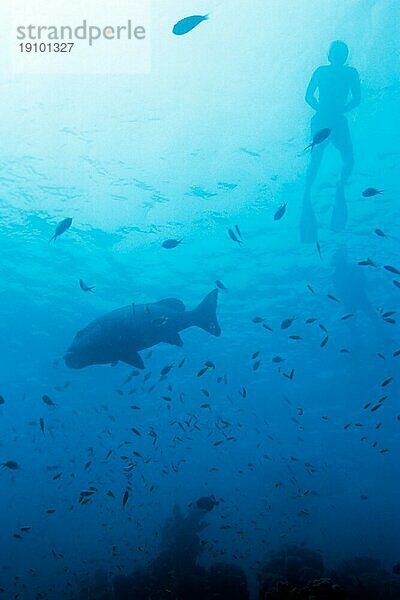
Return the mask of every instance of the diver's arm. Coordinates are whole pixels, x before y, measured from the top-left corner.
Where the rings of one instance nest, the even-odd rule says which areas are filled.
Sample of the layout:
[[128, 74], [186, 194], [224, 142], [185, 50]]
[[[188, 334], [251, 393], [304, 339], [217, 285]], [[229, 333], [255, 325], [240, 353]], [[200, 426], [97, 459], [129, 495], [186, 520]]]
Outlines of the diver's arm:
[[318, 111], [319, 107], [319, 103], [316, 97], [315, 98], [315, 93], [319, 85], [318, 68], [313, 74], [307, 88], [305, 99], [306, 103], [314, 109], [314, 110]]
[[352, 110], [357, 107], [360, 103], [361, 99], [361, 92], [359, 75], [356, 69], [352, 69], [352, 77], [350, 85], [351, 96], [351, 100], [347, 103], [344, 109], [344, 112], [348, 112]]

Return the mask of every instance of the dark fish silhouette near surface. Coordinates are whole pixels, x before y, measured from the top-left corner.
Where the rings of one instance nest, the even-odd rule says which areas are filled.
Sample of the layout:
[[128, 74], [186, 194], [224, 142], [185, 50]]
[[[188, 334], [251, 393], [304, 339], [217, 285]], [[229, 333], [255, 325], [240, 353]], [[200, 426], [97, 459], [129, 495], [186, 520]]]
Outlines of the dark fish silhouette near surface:
[[239, 244], [240, 245], [243, 243], [242, 240], [239, 239], [235, 233], [231, 228], [228, 228], [228, 234], [232, 241], [233, 241]]
[[72, 218], [65, 218], [64, 220], [59, 223], [56, 227], [54, 234], [50, 240], [50, 241], [54, 241], [61, 235], [71, 227], [72, 223]]
[[215, 283], [218, 288], [223, 291], [227, 291], [227, 289], [225, 285], [219, 280], [216, 280]]
[[371, 187], [367, 187], [362, 193], [362, 196], [365, 197], [372, 197], [383, 193], [384, 190], [379, 190], [375, 188]]
[[81, 278], [79, 281], [80, 288], [85, 292], [94, 292], [95, 287], [93, 286], [88, 286]]
[[274, 220], [277, 221], [281, 219], [284, 215], [286, 211], [287, 203], [286, 201], [275, 213], [274, 216]]
[[[145, 366], [139, 352], [162, 342], [182, 347], [183, 342], [178, 332], [193, 326], [199, 327], [215, 336], [220, 336], [221, 330], [216, 317], [218, 290], [215, 289], [205, 297], [198, 307], [193, 310], [187, 311], [182, 301], [174, 298], [169, 298], [150, 304], [131, 304], [112, 311], [100, 317], [78, 332], [64, 357], [66, 365], [71, 368], [78, 369], [93, 365], [110, 364], [116, 364], [119, 360], [142, 370]], [[160, 317], [166, 317], [164, 326], [154, 325], [154, 320]]]
[[357, 264], [361, 266], [369, 266], [376, 267], [377, 265], [373, 262], [371, 258], [367, 258], [369, 259], [359, 261]]
[[331, 132], [332, 131], [328, 128], [324, 128], [315, 133], [313, 137], [312, 143], [307, 146], [304, 150], [311, 148], [311, 150], [317, 145], [318, 145], [325, 141], [329, 136]]
[[400, 270], [397, 268], [391, 265], [384, 265], [384, 269], [394, 274], [399, 275], [400, 275]]
[[175, 24], [173, 28], [173, 33], [178, 36], [183, 35], [189, 32], [199, 25], [203, 21], [208, 19], [208, 15], [191, 15], [193, 16], [186, 17], [182, 19]]
[[163, 248], [167, 249], [171, 249], [175, 248], [182, 243], [182, 239], [180, 240], [173, 239], [169, 239], [167, 240], [166, 240], [161, 244]]

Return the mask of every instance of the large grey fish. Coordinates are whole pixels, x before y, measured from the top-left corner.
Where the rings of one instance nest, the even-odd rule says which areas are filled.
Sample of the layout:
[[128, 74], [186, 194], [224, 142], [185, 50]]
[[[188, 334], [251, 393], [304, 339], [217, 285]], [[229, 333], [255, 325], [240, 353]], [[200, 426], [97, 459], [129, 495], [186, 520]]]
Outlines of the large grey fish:
[[121, 361], [137, 368], [144, 369], [144, 363], [138, 352], [162, 342], [182, 347], [183, 342], [178, 332], [196, 325], [214, 336], [218, 336], [222, 333], [216, 317], [218, 290], [215, 289], [205, 297], [195, 310], [187, 311], [182, 301], [174, 298], [167, 298], [151, 304], [131, 304], [107, 313], [95, 320], [78, 332], [64, 357], [66, 365], [71, 368], [78, 369], [92, 365], [107, 364], [114, 364]]

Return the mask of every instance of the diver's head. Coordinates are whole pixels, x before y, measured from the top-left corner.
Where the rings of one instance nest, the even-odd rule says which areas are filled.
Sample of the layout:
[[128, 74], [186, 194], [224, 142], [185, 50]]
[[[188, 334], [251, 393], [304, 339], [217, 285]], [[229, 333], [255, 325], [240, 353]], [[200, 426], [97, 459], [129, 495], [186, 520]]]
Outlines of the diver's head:
[[328, 57], [329, 61], [332, 65], [339, 66], [344, 65], [348, 57], [349, 51], [348, 47], [343, 41], [337, 40], [331, 43], [329, 50]]

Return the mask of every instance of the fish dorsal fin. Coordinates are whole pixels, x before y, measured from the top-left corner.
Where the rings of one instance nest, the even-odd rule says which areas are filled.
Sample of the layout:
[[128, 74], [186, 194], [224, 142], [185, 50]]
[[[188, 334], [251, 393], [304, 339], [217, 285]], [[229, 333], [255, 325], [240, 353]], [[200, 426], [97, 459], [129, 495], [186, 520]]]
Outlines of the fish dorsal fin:
[[174, 298], [167, 298], [154, 303], [156, 304], [160, 304], [164, 305], [173, 310], [177, 311], [182, 312], [186, 310], [186, 308], [184, 304], [181, 300]]

